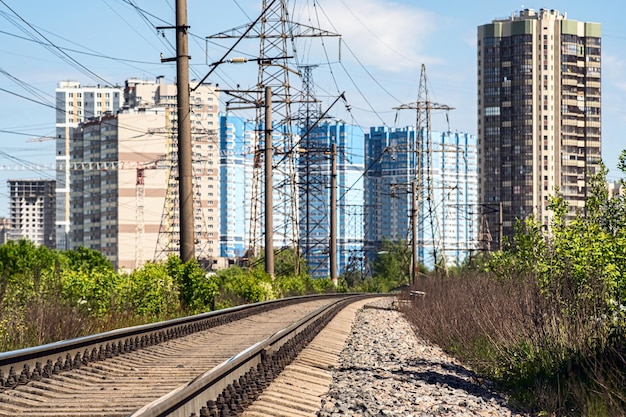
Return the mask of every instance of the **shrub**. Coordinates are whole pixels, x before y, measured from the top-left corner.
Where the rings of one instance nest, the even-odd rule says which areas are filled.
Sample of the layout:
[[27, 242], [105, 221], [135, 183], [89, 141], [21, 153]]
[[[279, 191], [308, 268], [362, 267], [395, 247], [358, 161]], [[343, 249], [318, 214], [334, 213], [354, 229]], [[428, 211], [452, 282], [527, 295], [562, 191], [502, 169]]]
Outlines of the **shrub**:
[[62, 300], [70, 306], [82, 309], [96, 317], [102, 317], [108, 314], [115, 305], [115, 303], [119, 296], [120, 276], [113, 271], [105, 268], [98, 268], [93, 270], [73, 269], [64, 270], [61, 277], [62, 283]]
[[178, 286], [181, 306], [190, 313], [197, 313], [215, 309], [215, 299], [218, 294], [219, 288], [217, 278], [213, 275], [209, 275], [202, 269], [197, 260], [193, 259], [184, 264], [177, 256], [170, 256], [166, 264], [168, 273], [173, 279]]
[[127, 309], [132, 309], [137, 315], [145, 317], [148, 321], [166, 319], [176, 315], [181, 310], [179, 300], [179, 295], [178, 288], [173, 279], [168, 273], [167, 267], [163, 264], [148, 262], [140, 269], [135, 270], [129, 274], [122, 276], [121, 281], [121, 300], [124, 300], [124, 305], [120, 305], [120, 308]]
[[228, 307], [241, 304], [246, 304], [275, 299], [276, 297], [272, 287], [271, 277], [264, 272], [258, 269], [244, 269], [236, 266], [217, 272], [217, 277], [220, 284], [220, 290], [219, 307]]

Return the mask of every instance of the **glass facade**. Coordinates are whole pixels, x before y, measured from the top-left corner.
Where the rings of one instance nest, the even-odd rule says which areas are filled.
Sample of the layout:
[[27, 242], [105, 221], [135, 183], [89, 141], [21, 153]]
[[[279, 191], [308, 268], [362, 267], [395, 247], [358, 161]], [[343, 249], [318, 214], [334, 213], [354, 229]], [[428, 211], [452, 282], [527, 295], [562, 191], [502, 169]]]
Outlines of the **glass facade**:
[[[367, 259], [375, 259], [383, 240], [406, 241], [410, 245], [412, 237], [413, 182], [416, 182], [417, 228], [418, 261], [432, 269], [443, 253], [448, 265], [460, 264], [476, 248], [478, 227], [477, 218], [477, 155], [476, 138], [468, 134], [456, 132], [422, 132], [422, 173], [416, 172], [417, 160], [415, 129], [411, 127], [396, 129], [376, 126], [366, 135], [365, 216], [365, 244]], [[427, 140], [432, 151], [429, 156]]]

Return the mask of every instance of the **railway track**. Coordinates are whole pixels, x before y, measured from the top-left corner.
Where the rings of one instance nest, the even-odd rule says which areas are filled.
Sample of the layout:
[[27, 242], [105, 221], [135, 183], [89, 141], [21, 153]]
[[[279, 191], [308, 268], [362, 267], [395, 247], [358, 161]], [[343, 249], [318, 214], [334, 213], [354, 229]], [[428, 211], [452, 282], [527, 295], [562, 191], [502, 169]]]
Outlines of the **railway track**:
[[167, 322], [121, 330], [24, 350], [0, 354], [0, 416], [28, 415], [81, 417], [86, 416], [120, 417], [132, 415], [138, 417], [163, 416], [217, 416], [239, 415], [298, 353], [301, 345], [306, 345], [327, 322], [346, 305], [362, 296], [336, 296], [332, 297], [304, 297], [240, 307]]

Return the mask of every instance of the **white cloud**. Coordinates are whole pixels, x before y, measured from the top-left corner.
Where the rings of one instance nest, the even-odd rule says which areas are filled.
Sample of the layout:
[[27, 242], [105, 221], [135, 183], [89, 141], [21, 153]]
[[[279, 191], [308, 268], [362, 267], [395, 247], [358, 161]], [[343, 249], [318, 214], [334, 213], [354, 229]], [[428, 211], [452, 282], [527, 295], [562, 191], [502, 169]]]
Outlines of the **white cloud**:
[[[364, 65], [378, 68], [388, 71], [395, 72], [418, 67], [422, 63], [431, 63], [437, 60], [433, 57], [423, 56], [424, 46], [434, 34], [437, 23], [434, 14], [414, 7], [385, 0], [330, 0], [320, 6], [331, 22], [321, 22], [322, 28], [326, 24], [330, 24], [342, 37], [345, 43]], [[344, 60], [353, 60], [348, 52], [344, 51], [343, 56]]]

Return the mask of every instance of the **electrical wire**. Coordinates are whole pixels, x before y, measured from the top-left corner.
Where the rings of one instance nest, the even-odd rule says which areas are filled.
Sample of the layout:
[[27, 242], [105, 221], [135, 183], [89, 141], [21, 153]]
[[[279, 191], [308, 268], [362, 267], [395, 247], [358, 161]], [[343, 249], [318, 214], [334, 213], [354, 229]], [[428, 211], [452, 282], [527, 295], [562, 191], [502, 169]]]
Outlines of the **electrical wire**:
[[[155, 64], [155, 62], [134, 60], [110, 56], [95, 52], [96, 51], [88, 52], [79, 50], [65, 47], [58, 47], [59, 49], [70, 52], [83, 55], [99, 58], [111, 60], [118, 62], [122, 62], [142, 64], [149, 65]], [[29, 38], [21, 36], [0, 29], [0, 34], [6, 35], [12, 37], [41, 45], [47, 47], [52, 47], [53, 45], [43, 41], [36, 39]], [[71, 42], [77, 45], [83, 47], [69, 40], [58, 35], [54, 35], [62, 39]], [[54, 34], [50, 32], [40, 29], [44, 32]]]
[[1, 66], [0, 68], [0, 73], [4, 75], [12, 81], [30, 93], [35, 96], [43, 102], [45, 102], [50, 105], [53, 105], [53, 103], [43, 96], [46, 95], [52, 98], [52, 96], [39, 89], [36, 88], [5, 71]]
[[64, 56], [67, 63], [68, 61], [74, 66], [84, 72], [88, 75], [95, 78], [95, 79], [103, 81], [105, 85], [113, 86], [112, 84], [94, 72], [89, 69], [85, 66], [72, 57], [52, 42], [32, 25], [22, 17], [14, 10], [9, 6], [8, 6], [4, 0], [0, 0], [0, 2], [8, 9], [22, 22], [54, 48], [54, 50], [58, 51], [61, 55], [56, 55], [63, 59]]

